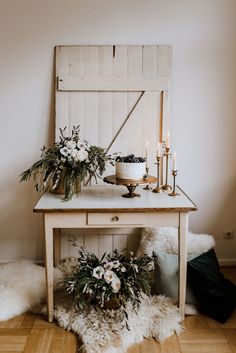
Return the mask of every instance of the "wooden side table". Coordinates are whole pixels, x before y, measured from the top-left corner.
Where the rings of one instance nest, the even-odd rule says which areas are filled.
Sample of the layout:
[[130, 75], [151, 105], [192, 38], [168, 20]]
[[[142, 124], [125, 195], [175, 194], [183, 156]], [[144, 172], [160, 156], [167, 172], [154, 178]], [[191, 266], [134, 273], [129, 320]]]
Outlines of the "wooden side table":
[[43, 212], [44, 220], [46, 263], [47, 300], [48, 306], [48, 321], [53, 322], [53, 261], [54, 237], [57, 229], [64, 228], [90, 228], [141, 227], [178, 227], [179, 231], [179, 308], [182, 319], [184, 318], [186, 287], [187, 242], [188, 222], [188, 213], [197, 209], [195, 205], [181, 189], [177, 189], [180, 196], [176, 197], [168, 197], [167, 193], [159, 194], [155, 194], [150, 191], [139, 190], [141, 197], [125, 199], [121, 197], [124, 191], [124, 187], [120, 186], [97, 186], [93, 187], [84, 187], [78, 196], [67, 202], [62, 202], [61, 196], [50, 193], [44, 193], [35, 207], [34, 212]]

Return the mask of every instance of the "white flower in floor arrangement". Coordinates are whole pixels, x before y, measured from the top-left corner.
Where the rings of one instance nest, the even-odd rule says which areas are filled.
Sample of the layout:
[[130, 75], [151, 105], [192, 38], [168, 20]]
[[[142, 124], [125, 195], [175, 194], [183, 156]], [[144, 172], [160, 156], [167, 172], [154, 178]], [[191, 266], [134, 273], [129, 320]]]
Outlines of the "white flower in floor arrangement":
[[121, 272], [126, 272], [126, 269], [123, 265], [121, 268]]
[[116, 276], [114, 272], [110, 270], [107, 270], [104, 275], [104, 279], [107, 283], [111, 283], [114, 279], [115, 275]]
[[80, 309], [89, 308], [91, 305], [97, 308], [106, 309], [120, 309], [125, 310], [125, 304], [129, 301], [134, 307], [138, 307], [143, 293], [150, 295], [151, 293], [149, 264], [153, 262], [154, 258], [146, 255], [136, 258], [130, 255], [126, 256], [124, 252], [115, 250], [111, 253], [103, 255], [100, 260], [95, 254], [86, 251], [82, 247], [79, 251], [79, 256], [77, 260], [77, 266], [74, 273], [65, 279], [65, 286], [67, 291], [73, 295], [75, 306]]
[[104, 269], [107, 270], [111, 270], [113, 267], [113, 262], [108, 262], [104, 264]]
[[121, 286], [121, 282], [119, 278], [116, 276], [114, 276], [113, 281], [112, 279], [111, 285], [113, 289], [113, 292], [116, 293], [120, 290]]
[[98, 278], [96, 279], [101, 279], [104, 273], [105, 272], [103, 267], [101, 266], [97, 266], [97, 267], [93, 269], [93, 277]]

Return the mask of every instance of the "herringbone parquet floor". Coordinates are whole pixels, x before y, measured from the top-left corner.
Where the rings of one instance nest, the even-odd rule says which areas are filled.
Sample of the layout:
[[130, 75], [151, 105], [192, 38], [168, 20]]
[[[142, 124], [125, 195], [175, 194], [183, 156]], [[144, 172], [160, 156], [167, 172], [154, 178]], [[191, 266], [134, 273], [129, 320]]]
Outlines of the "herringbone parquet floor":
[[[174, 335], [160, 344], [151, 339], [144, 340], [141, 344], [131, 347], [127, 353], [223, 353], [236, 353], [236, 309], [231, 317], [224, 326], [209, 318], [202, 315], [187, 317], [183, 324], [185, 328], [184, 332], [179, 336]], [[0, 322], [0, 353], [76, 353], [78, 346], [77, 337], [54, 324], [49, 324], [44, 317], [34, 315], [30, 313], [26, 313], [8, 321]], [[236, 268], [232, 269], [224, 269], [225, 275], [236, 283]]]

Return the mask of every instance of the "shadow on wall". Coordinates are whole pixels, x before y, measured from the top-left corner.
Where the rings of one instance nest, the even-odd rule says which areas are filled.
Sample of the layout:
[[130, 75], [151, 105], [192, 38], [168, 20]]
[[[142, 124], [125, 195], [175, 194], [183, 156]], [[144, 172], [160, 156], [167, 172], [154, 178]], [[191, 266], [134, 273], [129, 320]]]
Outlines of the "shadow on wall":
[[[18, 158], [17, 163], [11, 165], [10, 179], [7, 174], [6, 180], [1, 180], [0, 215], [0, 223], [1, 227], [0, 238], [0, 261], [7, 261], [22, 258], [29, 258], [35, 260], [43, 258], [43, 223], [42, 214], [33, 214], [33, 209], [40, 197], [40, 193], [35, 192], [33, 181], [20, 183], [19, 175], [26, 169], [30, 167], [31, 163], [28, 164], [28, 160], [34, 160], [29, 150], [28, 156]], [[45, 138], [40, 138], [41, 141], [45, 141], [47, 145], [54, 141], [54, 125], [55, 107], [54, 88], [55, 66], [54, 64], [51, 71], [50, 88], [50, 99], [45, 102], [47, 106], [45, 107], [46, 115], [43, 119], [46, 123], [46, 131]], [[36, 135], [36, 140], [38, 135], [39, 137], [45, 130], [37, 130], [37, 125], [34, 131], [30, 131]], [[38, 148], [38, 156], [40, 156], [41, 144]], [[22, 128], [27, 129], [27, 125]]]
[[19, 184], [18, 174], [19, 170], [14, 170], [12, 173], [13, 177], [5, 181], [2, 185], [0, 204], [0, 222], [1, 226], [0, 243], [0, 261], [6, 261], [14, 259], [18, 259], [24, 257], [36, 259], [42, 256], [42, 246], [38, 244], [42, 241], [42, 237], [43, 231], [42, 224], [42, 216], [40, 215], [33, 214], [33, 208], [37, 201], [40, 195], [36, 194], [31, 183], [25, 184]]

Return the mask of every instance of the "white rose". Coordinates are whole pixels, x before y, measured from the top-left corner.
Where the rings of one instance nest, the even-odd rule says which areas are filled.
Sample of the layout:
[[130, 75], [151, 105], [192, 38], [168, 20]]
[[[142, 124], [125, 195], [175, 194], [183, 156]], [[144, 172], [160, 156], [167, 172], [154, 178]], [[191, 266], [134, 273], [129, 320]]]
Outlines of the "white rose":
[[84, 150], [80, 150], [74, 149], [72, 152], [72, 156], [75, 160], [76, 162], [80, 161], [84, 161], [88, 156], [88, 152]]
[[121, 286], [121, 282], [119, 278], [116, 276], [115, 276], [112, 281], [111, 283], [112, 289], [113, 287], [113, 292], [116, 293], [120, 290]]
[[104, 270], [102, 266], [97, 266], [97, 267], [93, 269], [93, 277], [98, 278], [96, 279], [101, 279], [105, 271]]
[[74, 149], [71, 154], [72, 156], [75, 160], [77, 163], [80, 159], [78, 158], [80, 157], [79, 152], [77, 149]]
[[113, 262], [108, 262], [104, 264], [104, 268], [107, 270], [111, 270], [113, 267]]
[[126, 268], [123, 266], [122, 265], [121, 272], [125, 273], [123, 272], [126, 272]]
[[76, 142], [74, 141], [67, 141], [66, 144], [66, 146], [70, 149], [74, 150], [76, 147]]
[[114, 272], [110, 270], [107, 270], [104, 275], [104, 278], [107, 283], [111, 283], [115, 276], [116, 276]]
[[86, 150], [80, 149], [78, 152], [78, 157], [80, 162], [81, 160], [81, 162], [87, 159], [88, 155], [88, 152]]

